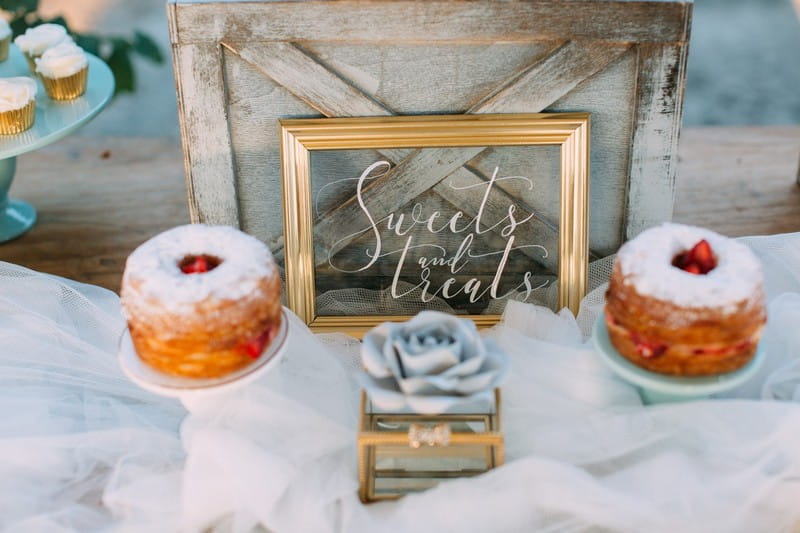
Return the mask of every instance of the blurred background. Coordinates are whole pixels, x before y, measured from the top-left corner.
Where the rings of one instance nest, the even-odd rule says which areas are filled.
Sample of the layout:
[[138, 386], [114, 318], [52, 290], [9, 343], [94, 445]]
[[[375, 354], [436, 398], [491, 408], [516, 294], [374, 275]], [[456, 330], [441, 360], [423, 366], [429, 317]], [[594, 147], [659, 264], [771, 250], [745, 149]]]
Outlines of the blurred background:
[[[695, 0], [685, 101], [684, 126], [715, 125], [775, 125], [800, 124], [800, 0]], [[73, 31], [101, 34], [131, 34], [138, 29], [152, 37], [167, 59], [159, 65], [135, 54], [132, 58], [136, 80], [136, 92], [122, 94], [88, 126], [80, 130], [81, 135], [103, 135], [162, 136], [177, 140], [179, 136], [166, 18], [165, 0], [84, 0], [68, 2], [61, 0], [40, 0], [40, 12], [45, 19], [63, 14]]]

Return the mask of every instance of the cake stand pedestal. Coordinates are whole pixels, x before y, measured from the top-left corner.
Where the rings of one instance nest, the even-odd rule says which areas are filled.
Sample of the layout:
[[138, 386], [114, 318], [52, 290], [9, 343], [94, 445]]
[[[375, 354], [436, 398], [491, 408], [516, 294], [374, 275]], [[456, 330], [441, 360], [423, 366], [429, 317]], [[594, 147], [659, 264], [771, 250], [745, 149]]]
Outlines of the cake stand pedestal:
[[[36, 212], [33, 206], [24, 201], [7, 197], [15, 174], [16, 166], [16, 156], [41, 148], [66, 136], [92, 119], [106, 106], [114, 92], [115, 85], [112, 72], [103, 61], [92, 55], [88, 55], [89, 68], [86, 93], [81, 97], [67, 101], [56, 101], [48, 97], [41, 82], [37, 80], [36, 111], [34, 125], [27, 131], [12, 135], [0, 135], [0, 243], [16, 238], [32, 227], [36, 220]], [[0, 65], [0, 77], [32, 76], [28, 68], [26, 60], [16, 46], [11, 46], [8, 59]]]
[[737, 371], [713, 376], [686, 377], [662, 375], [645, 370], [635, 365], [620, 354], [611, 343], [602, 313], [594, 324], [592, 338], [593, 344], [601, 359], [616, 375], [637, 387], [645, 404], [654, 404], [704, 399], [713, 394], [728, 391], [741, 385], [756, 375], [765, 358], [765, 352], [761, 342], [756, 353], [749, 363]]

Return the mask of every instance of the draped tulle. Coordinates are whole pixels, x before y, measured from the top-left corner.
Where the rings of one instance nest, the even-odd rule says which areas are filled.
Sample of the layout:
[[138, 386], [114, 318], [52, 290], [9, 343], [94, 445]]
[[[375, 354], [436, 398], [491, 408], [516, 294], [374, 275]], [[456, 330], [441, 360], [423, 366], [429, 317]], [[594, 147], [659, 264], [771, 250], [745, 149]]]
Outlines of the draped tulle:
[[259, 381], [227, 394], [183, 399], [183, 403], [149, 394], [129, 382], [120, 372], [115, 353], [124, 325], [115, 294], [0, 262], [0, 529], [11, 531], [249, 531], [260, 528], [278, 532], [487, 531], [727, 531], [794, 531], [800, 524], [800, 234], [744, 239], [766, 264], [769, 322], [764, 339], [768, 360], [756, 378], [720, 399], [644, 407], [634, 389], [608, 374], [584, 339], [602, 306], [603, 285], [586, 297], [578, 319], [527, 304], [511, 303], [502, 324], [487, 333], [509, 351], [512, 373], [503, 390], [507, 464], [478, 478], [451, 481], [396, 502], [362, 505], [356, 495], [355, 427], [359, 396], [353, 375], [358, 368], [358, 342], [342, 335], [314, 336], [292, 315], [286, 356]]

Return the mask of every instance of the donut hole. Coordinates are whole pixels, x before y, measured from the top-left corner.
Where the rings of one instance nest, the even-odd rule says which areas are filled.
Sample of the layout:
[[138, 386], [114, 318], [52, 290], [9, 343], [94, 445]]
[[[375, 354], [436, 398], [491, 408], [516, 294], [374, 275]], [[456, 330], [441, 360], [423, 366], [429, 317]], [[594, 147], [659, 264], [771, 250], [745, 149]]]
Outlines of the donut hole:
[[223, 261], [219, 258], [215, 256], [204, 254], [199, 255], [186, 255], [178, 262], [178, 266], [182, 273], [187, 274], [195, 274], [208, 272], [219, 266]]
[[672, 259], [672, 265], [691, 274], [704, 275], [716, 268], [718, 261], [708, 242], [704, 239], [695, 244], [691, 249], [680, 252]]

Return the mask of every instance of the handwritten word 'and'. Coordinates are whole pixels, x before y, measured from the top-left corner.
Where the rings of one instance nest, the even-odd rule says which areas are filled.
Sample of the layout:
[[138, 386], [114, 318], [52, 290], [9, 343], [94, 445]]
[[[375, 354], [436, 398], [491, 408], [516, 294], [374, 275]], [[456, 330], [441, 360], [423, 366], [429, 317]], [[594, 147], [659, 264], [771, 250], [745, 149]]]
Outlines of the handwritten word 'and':
[[[531, 179], [521, 176], [498, 177], [497, 167], [488, 181], [464, 186], [448, 184], [454, 191], [480, 187], [485, 188], [476, 215], [469, 217], [459, 210], [447, 219], [438, 209], [425, 214], [422, 204], [416, 202], [408, 213], [391, 213], [377, 220], [365, 201], [364, 190], [369, 181], [383, 176], [392, 169], [389, 161], [378, 161], [367, 167], [357, 180], [356, 200], [369, 225], [342, 238], [333, 245], [332, 250], [337, 250], [340, 246], [365, 233], [371, 233], [373, 241], [365, 250], [364, 264], [343, 268], [335, 264], [335, 253], [329, 254], [328, 263], [334, 270], [351, 274], [367, 272], [383, 257], [399, 256], [390, 288], [391, 297], [398, 300], [419, 290], [422, 302], [429, 302], [438, 297], [446, 300], [465, 295], [472, 304], [485, 298], [500, 299], [521, 293], [521, 299], [527, 300], [534, 290], [546, 286], [548, 281], [535, 280], [531, 271], [525, 271], [518, 282], [501, 293], [501, 281], [512, 252], [526, 249], [529, 256], [533, 249], [543, 259], [548, 257], [548, 250], [540, 244], [516, 244], [515, 230], [534, 219], [534, 213], [529, 213], [521, 217], [514, 203], [509, 203], [505, 212], [505, 217], [488, 226], [483, 221], [491, 192], [499, 181], [522, 180], [530, 190], [534, 186]], [[479, 279], [465, 275], [465, 269], [473, 260], [498, 257], [492, 281], [485, 286]], [[453, 234], [462, 238], [458, 246], [449, 250], [438, 244], [414, 242], [420, 233], [431, 235]], [[477, 252], [474, 248], [476, 236], [493, 233], [506, 240], [503, 249]], [[414, 287], [401, 289], [400, 278], [417, 279], [408, 274], [415, 266], [407, 260], [411, 249], [417, 254], [416, 269], [419, 281]], [[382, 236], [384, 231], [406, 239], [403, 247], [398, 249], [386, 249]], [[446, 270], [448, 277], [437, 287], [432, 287], [431, 274], [433, 269]]]

